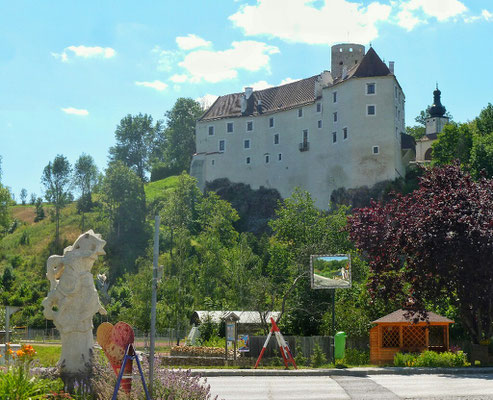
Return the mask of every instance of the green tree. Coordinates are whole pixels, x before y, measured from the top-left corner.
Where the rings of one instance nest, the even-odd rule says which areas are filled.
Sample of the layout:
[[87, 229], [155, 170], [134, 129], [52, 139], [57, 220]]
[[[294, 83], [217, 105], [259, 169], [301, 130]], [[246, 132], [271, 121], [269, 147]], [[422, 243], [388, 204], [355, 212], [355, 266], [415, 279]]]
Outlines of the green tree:
[[84, 232], [85, 218], [85, 212], [89, 211], [92, 207], [92, 191], [97, 182], [98, 175], [98, 171], [93, 158], [89, 155], [83, 153], [76, 162], [74, 166], [74, 177], [73, 175], [74, 184], [78, 189], [80, 193], [80, 197], [77, 203], [77, 208], [81, 215], [81, 228]]
[[190, 98], [178, 98], [172, 109], [165, 113], [166, 121], [166, 128], [164, 132], [164, 141], [161, 142], [163, 146], [160, 151], [158, 150], [155, 155], [155, 162], [153, 166], [152, 180], [157, 180], [189, 170], [191, 160], [192, 156], [195, 152], [195, 128], [196, 122], [203, 112], [198, 102]]
[[11, 195], [9, 189], [5, 187], [0, 183], [0, 237], [2, 237], [7, 230], [10, 224], [10, 213]]
[[116, 145], [109, 149], [109, 157], [111, 162], [119, 161], [134, 171], [141, 180], [145, 180], [150, 167], [151, 156], [156, 149], [162, 146], [158, 139], [162, 137], [161, 130], [161, 122], [157, 121], [155, 125], [151, 116], [146, 114], [140, 114], [133, 116], [129, 114], [121, 120], [115, 131]]
[[34, 222], [38, 222], [44, 219], [45, 217], [45, 213], [42, 204], [42, 198], [40, 197], [38, 197], [35, 202], [35, 215]]
[[70, 200], [71, 196], [70, 190], [71, 182], [71, 167], [67, 158], [62, 155], [57, 155], [52, 163], [51, 160], [43, 171], [41, 181], [45, 188], [45, 197], [47, 201], [53, 203], [55, 210], [54, 214], [56, 227], [55, 234], [55, 245], [59, 250], [60, 244], [59, 235], [61, 211], [63, 207], [65, 207]]
[[442, 131], [438, 136], [437, 140], [432, 145], [433, 154], [432, 158], [435, 165], [442, 165], [451, 163], [455, 159], [459, 160], [462, 164], [466, 165], [469, 163], [473, 140], [473, 130], [470, 124], [462, 123], [460, 124], [452, 123], [445, 126]]
[[28, 194], [26, 189], [24, 188], [22, 188], [20, 193], [20, 197], [22, 205], [24, 205], [26, 204], [27, 194]]
[[483, 135], [474, 135], [473, 142], [471, 152], [470, 160], [471, 172], [475, 178], [479, 178], [484, 170], [486, 177], [491, 178], [493, 177], [493, 130], [492, 133]]
[[126, 272], [135, 272], [135, 261], [144, 251], [149, 235], [145, 222], [146, 211], [145, 194], [142, 181], [135, 172], [121, 162], [117, 161], [109, 165], [102, 183], [101, 196], [104, 211], [109, 220], [109, 230], [107, 234], [107, 251], [110, 268], [109, 280], [113, 282]]
[[483, 109], [475, 120], [476, 127], [479, 134], [483, 136], [493, 133], [493, 105], [490, 103], [488, 103], [488, 106]]

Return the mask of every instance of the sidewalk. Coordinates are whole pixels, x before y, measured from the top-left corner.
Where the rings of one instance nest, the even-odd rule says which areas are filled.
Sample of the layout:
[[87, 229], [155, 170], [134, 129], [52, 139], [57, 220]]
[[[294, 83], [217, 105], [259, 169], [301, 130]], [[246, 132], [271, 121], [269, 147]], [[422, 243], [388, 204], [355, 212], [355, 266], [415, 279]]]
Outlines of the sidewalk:
[[493, 367], [473, 368], [469, 367], [461, 368], [436, 368], [394, 367], [375, 367], [371, 368], [350, 368], [340, 369], [336, 368], [330, 369], [300, 369], [296, 370], [292, 369], [288, 370], [274, 369], [271, 370], [267, 369], [191, 369], [192, 375], [199, 375], [205, 377], [249, 376], [347, 376], [362, 377], [370, 375], [415, 375], [424, 374], [447, 375], [478, 375], [493, 374]]

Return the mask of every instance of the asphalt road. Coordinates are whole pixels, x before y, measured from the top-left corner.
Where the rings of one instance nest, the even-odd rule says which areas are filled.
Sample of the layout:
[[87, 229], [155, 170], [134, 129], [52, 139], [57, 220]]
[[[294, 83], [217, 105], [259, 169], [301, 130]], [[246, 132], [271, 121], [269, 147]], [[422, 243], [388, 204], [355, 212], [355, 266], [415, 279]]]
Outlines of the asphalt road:
[[220, 399], [229, 400], [345, 400], [353, 399], [364, 400], [416, 399], [431, 400], [493, 400], [493, 375], [489, 374], [477, 375], [377, 375], [365, 377], [339, 376], [306, 376], [246, 376], [212, 377], [207, 378], [207, 382], [211, 387], [212, 394]]

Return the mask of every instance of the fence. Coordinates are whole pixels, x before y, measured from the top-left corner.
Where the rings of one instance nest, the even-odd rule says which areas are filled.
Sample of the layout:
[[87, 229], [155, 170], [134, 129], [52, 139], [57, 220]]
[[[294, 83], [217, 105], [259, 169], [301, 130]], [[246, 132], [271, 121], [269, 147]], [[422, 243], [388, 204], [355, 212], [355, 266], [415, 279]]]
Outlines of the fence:
[[[40, 329], [27, 327], [22, 329], [16, 329], [12, 334], [11, 341], [41, 342], [44, 343], [55, 343], [60, 342], [60, 333], [56, 328]], [[155, 341], [157, 346], [174, 346], [180, 339], [183, 344], [183, 339], [186, 337], [187, 331], [183, 329], [169, 328], [162, 329], [156, 333]], [[136, 329], [134, 330], [135, 336], [135, 341], [140, 345], [149, 345], [149, 335]], [[96, 332], [94, 331], [94, 337]]]
[[[296, 349], [298, 342], [304, 357], [309, 357], [313, 354], [316, 343], [318, 344], [328, 360], [332, 359], [332, 345], [333, 341], [331, 336], [313, 336], [309, 337], [299, 336], [284, 336], [287, 343], [294, 356], [296, 356]], [[250, 350], [244, 356], [256, 358], [258, 357], [266, 340], [267, 336], [252, 336], [249, 338]], [[369, 350], [369, 342], [368, 338], [348, 338], [346, 343], [348, 348], [354, 348], [360, 350]], [[276, 339], [273, 336], [270, 340], [263, 357], [278, 357], [280, 353]]]

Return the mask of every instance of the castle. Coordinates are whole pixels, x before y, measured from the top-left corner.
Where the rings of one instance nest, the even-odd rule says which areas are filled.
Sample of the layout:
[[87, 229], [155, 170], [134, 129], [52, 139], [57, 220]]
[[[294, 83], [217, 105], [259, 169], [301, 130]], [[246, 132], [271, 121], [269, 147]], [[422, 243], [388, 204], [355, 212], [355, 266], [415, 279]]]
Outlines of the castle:
[[219, 178], [227, 178], [231, 181], [249, 184], [254, 189], [262, 186], [277, 189], [283, 198], [290, 196], [296, 186], [310, 192], [318, 208], [327, 209], [331, 192], [340, 187], [351, 188], [366, 186], [405, 175], [406, 166], [415, 156], [414, 142], [405, 133], [405, 95], [394, 73], [394, 62], [385, 65], [372, 47], [366, 53], [363, 45], [346, 43], [331, 46], [331, 70], [311, 77], [280, 86], [257, 91], [247, 86], [244, 92], [220, 96], [196, 123], [196, 152], [191, 163], [191, 175], [197, 178], [200, 189], [207, 183]]

